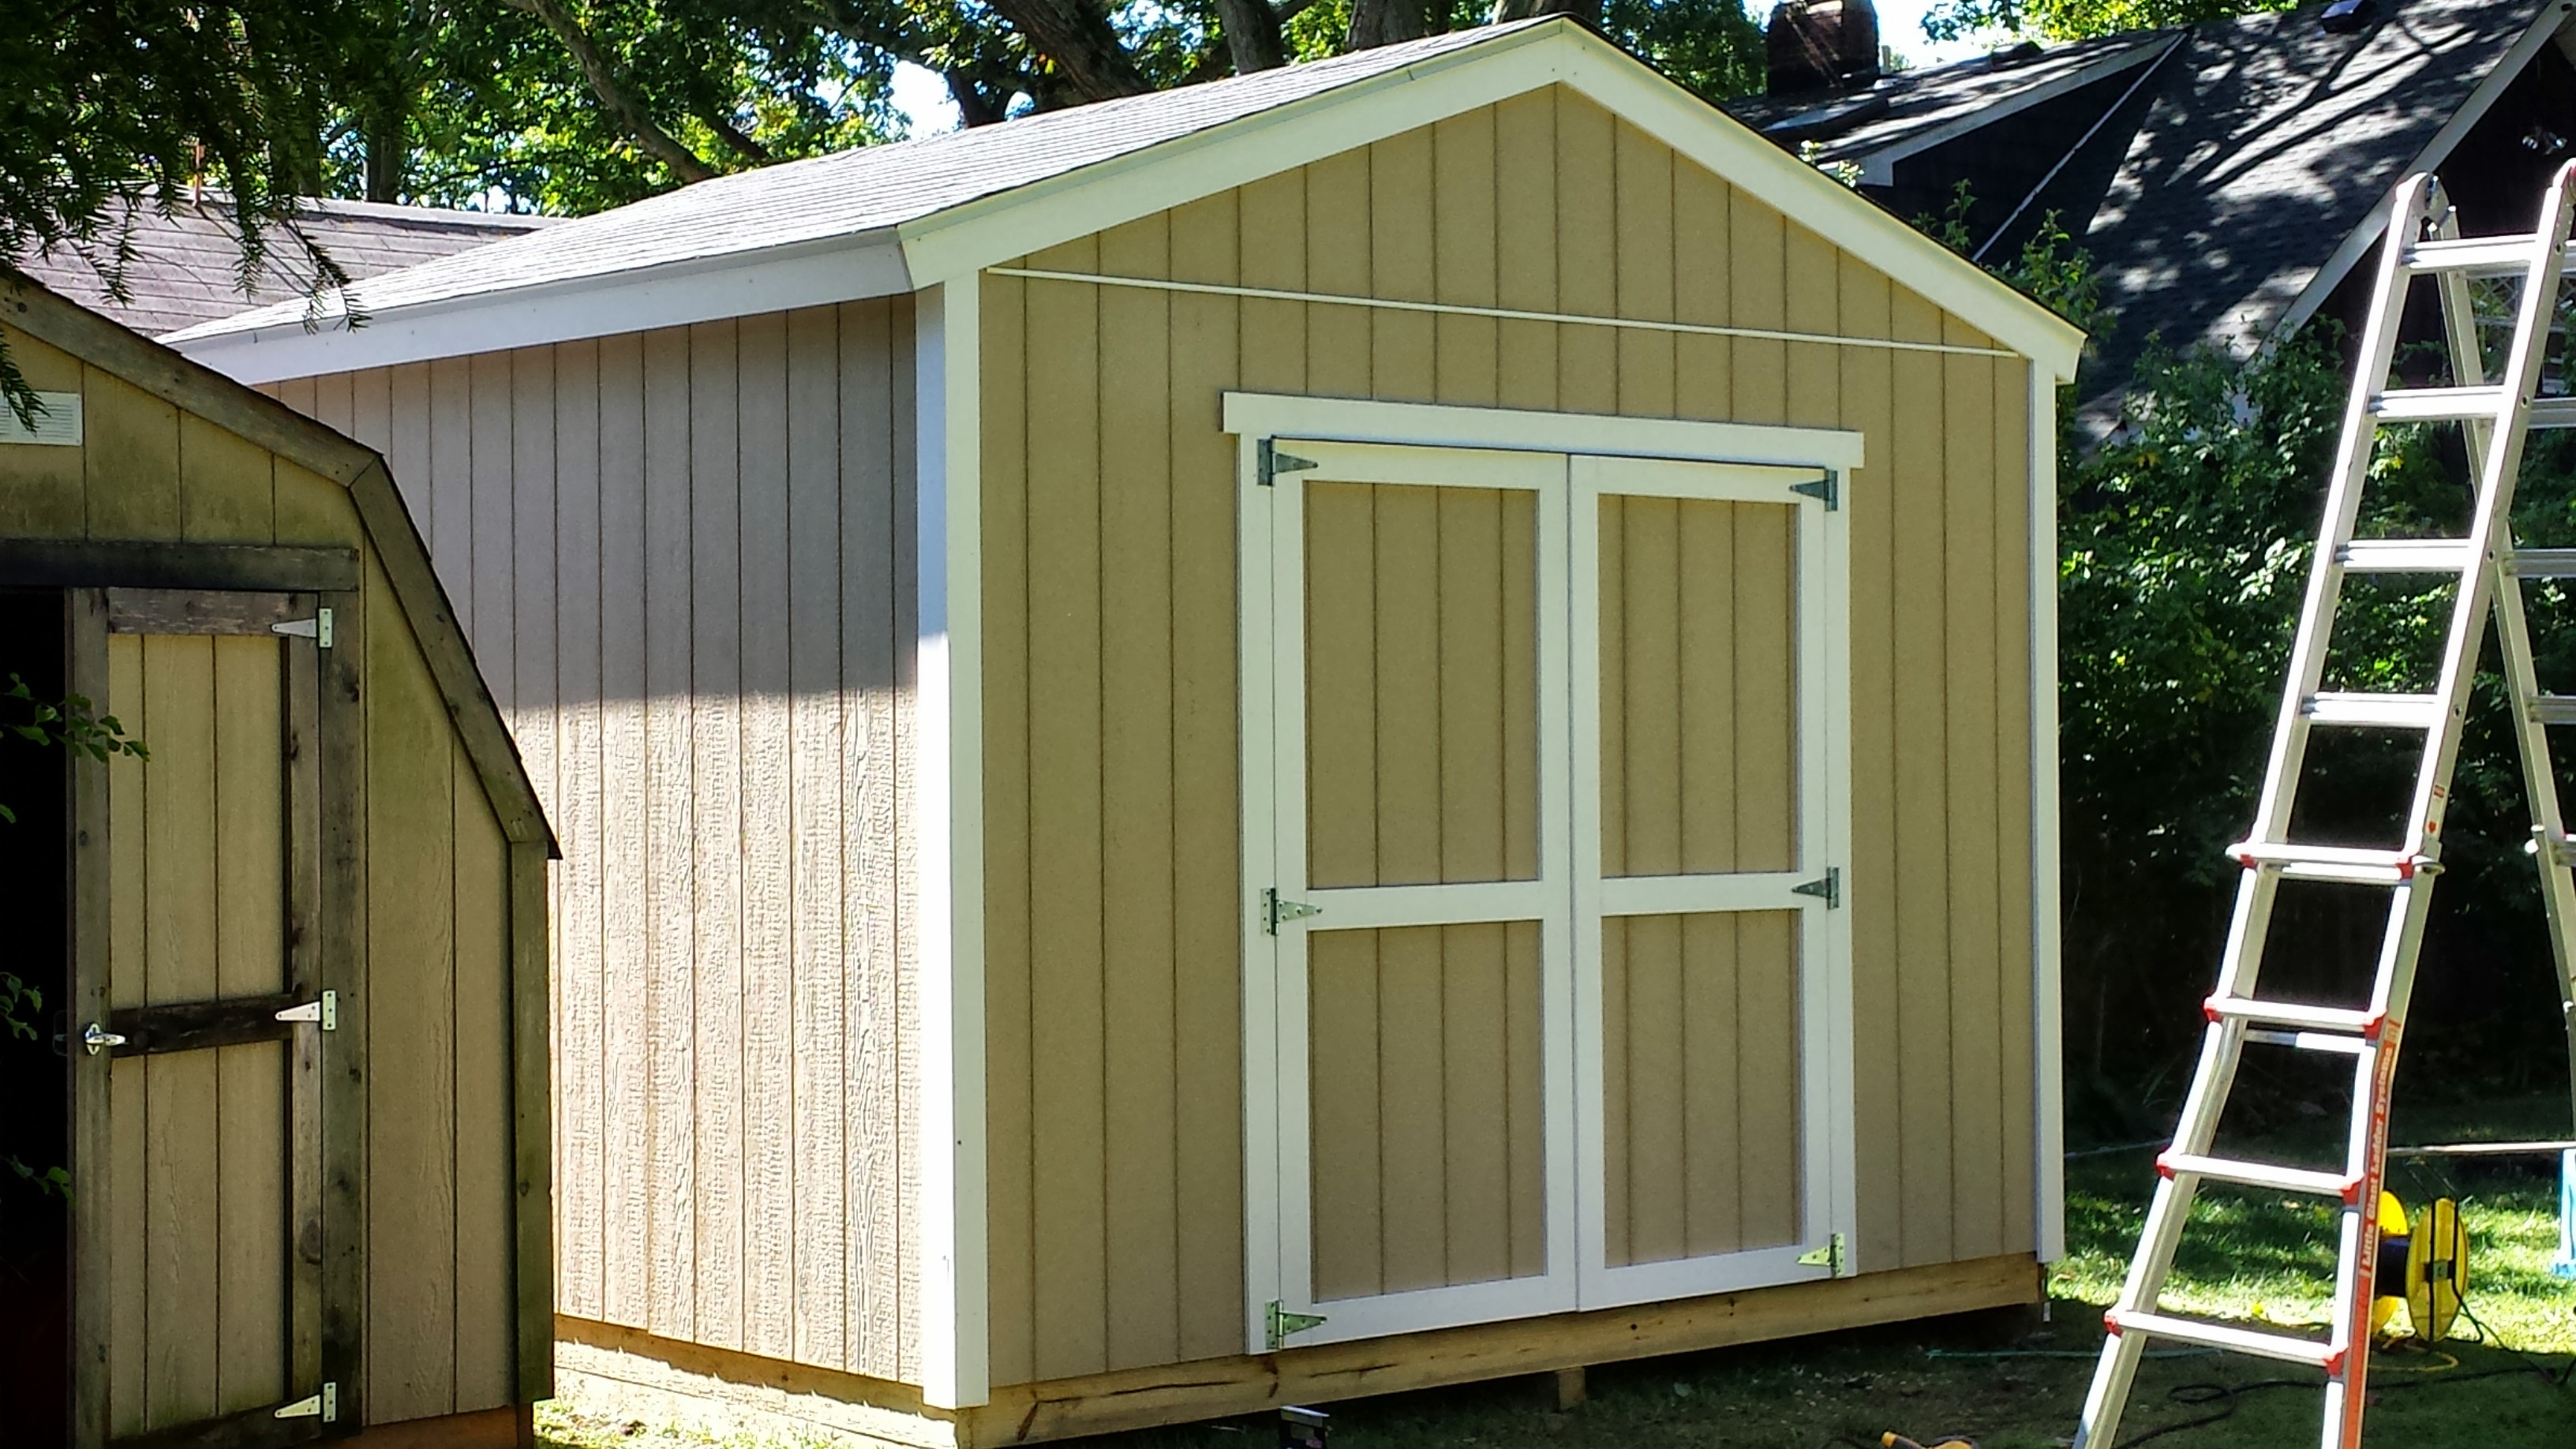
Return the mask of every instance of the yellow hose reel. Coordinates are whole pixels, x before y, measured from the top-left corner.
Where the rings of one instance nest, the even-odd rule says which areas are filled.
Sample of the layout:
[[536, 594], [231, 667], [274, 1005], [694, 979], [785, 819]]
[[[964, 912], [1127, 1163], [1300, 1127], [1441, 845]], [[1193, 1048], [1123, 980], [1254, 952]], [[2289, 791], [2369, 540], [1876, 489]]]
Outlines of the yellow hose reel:
[[2468, 1282], [2467, 1240], [2456, 1201], [2439, 1198], [2410, 1221], [2395, 1195], [2382, 1192], [2380, 1212], [2380, 1251], [2372, 1316], [2373, 1337], [2399, 1337], [2394, 1325], [2402, 1312], [2413, 1337], [2427, 1343], [2446, 1340], [2459, 1313]]

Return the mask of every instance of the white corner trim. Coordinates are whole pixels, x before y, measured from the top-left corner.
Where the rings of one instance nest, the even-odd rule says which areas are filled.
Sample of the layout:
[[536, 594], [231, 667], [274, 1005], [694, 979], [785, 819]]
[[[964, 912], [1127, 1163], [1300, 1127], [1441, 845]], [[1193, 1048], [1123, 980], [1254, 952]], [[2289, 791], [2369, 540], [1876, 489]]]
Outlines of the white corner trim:
[[246, 384], [364, 369], [907, 293], [913, 286], [890, 232], [842, 238], [754, 260], [682, 265], [578, 279], [387, 309], [368, 315], [353, 329], [334, 316], [309, 329], [299, 319], [241, 331], [203, 333], [194, 328], [161, 340], [182, 354]]
[[[2442, 166], [2453, 150], [2541, 50], [2561, 34], [2568, 18], [2564, 0], [2549, 0], [2532, 23], [2400, 174], [2401, 178]], [[2266, 346], [2285, 338], [2309, 320], [2357, 264], [2375, 248], [2387, 228], [2393, 184], [2322, 264], [2268, 333]]]
[[984, 1403], [990, 1398], [987, 1269], [982, 738], [979, 525], [980, 464], [978, 282], [971, 280], [922, 292], [915, 314], [917, 501], [917, 689], [913, 807], [916, 834], [921, 1097], [919, 1124], [918, 1280], [921, 1286], [922, 1394], [933, 1407], [956, 1409]]
[[1280, 435], [1328, 441], [1411, 444], [1800, 467], [1857, 468], [1863, 463], [1863, 435], [1856, 431], [1374, 401], [1229, 391], [1224, 395], [1223, 424], [1227, 432], [1247, 437]]
[[2062, 1021], [2060, 774], [2058, 687], [2057, 413], [2054, 382], [2034, 367], [2029, 384], [2030, 728], [2032, 891], [2032, 967], [2036, 1256], [2045, 1264], [2065, 1255]]

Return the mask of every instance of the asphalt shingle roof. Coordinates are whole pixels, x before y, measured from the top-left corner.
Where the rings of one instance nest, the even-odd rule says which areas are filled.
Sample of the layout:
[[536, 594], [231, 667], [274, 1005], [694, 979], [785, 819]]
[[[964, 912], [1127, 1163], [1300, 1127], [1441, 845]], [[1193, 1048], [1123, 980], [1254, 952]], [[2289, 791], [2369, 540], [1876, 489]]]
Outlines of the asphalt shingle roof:
[[[371, 314], [548, 284], [713, 260], [882, 231], [987, 197], [1120, 157], [1553, 20], [1544, 18], [1507, 25], [1481, 27], [1234, 78], [1030, 116], [993, 125], [856, 149], [714, 178], [632, 204], [387, 275], [348, 289], [355, 308]], [[294, 321], [302, 315], [301, 303], [263, 308], [180, 334], [199, 337]]]
[[[235, 314], [249, 307], [286, 301], [299, 308], [311, 289], [311, 270], [292, 238], [273, 237], [265, 265], [247, 295], [239, 283], [240, 250], [227, 204], [220, 199], [191, 198], [176, 202], [167, 215], [148, 207], [134, 218], [131, 259], [124, 270], [128, 301], [114, 301], [90, 255], [71, 248], [21, 259], [19, 269], [49, 289], [147, 335], [159, 335]], [[457, 210], [318, 200], [304, 208], [298, 225], [351, 278], [371, 277], [542, 228], [552, 219]], [[102, 261], [112, 253], [112, 227], [89, 251]]]
[[[2086, 43], [2092, 48], [2181, 46], [2153, 65], [2141, 92], [2094, 144], [2115, 149], [2116, 165], [2070, 167], [2032, 211], [2056, 209], [2094, 258], [2115, 325], [2083, 367], [2085, 397], [2099, 400], [2124, 388], [2150, 335], [2176, 348], [2203, 342], [2241, 349], [2270, 333], [2330, 259], [2552, 0], [2380, 0], [2380, 18], [2354, 31], [2332, 32], [2319, 23], [2322, 5]], [[1823, 137], [1826, 157], [1856, 159], [1898, 144], [1996, 97], [2005, 78], [2042, 73], [2063, 79], [2087, 51], [2073, 48], [2001, 71], [1977, 60], [1893, 77], [1878, 88], [1890, 104]], [[1778, 100], [1734, 108], [1757, 127], [1789, 113]], [[2042, 138], [2050, 149], [2079, 142], [2072, 135]], [[2124, 91], [2135, 70], [2108, 88]]]

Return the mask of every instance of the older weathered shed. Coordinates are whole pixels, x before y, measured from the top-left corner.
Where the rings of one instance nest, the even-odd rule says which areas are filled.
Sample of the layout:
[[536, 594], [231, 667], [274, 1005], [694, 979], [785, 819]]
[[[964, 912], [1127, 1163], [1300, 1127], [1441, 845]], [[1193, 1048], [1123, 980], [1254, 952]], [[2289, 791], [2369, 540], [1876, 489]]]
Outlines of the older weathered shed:
[[2052, 389], [2075, 365], [2074, 329], [1568, 21], [1482, 30], [723, 179], [362, 284], [363, 329], [311, 331], [275, 310], [184, 333], [177, 345], [389, 450], [563, 832], [557, 1012], [563, 1359], [571, 1385], [917, 1443], [1002, 1443], [2031, 1299], [2056, 1248]]
[[12, 871], [13, 933], [65, 948], [12, 956], [54, 1015], [63, 1062], [11, 1074], [11, 1114], [23, 1130], [58, 1105], [69, 1125], [46, 1143], [70, 1171], [67, 1257], [10, 1285], [35, 1297], [12, 1321], [55, 1325], [58, 1342], [11, 1355], [11, 1433], [75, 1446], [287, 1443], [357, 1432], [363, 1446], [525, 1444], [529, 1406], [552, 1392], [545, 876], [551, 841], [537, 801], [383, 462], [371, 450], [30, 283], [0, 278], [0, 337], [47, 409], [32, 430], [0, 414], [0, 652], [40, 700], [73, 694], [121, 723], [149, 753], [103, 761], [11, 743], [0, 788], [19, 815], [10, 849], [49, 855], [53, 869]]

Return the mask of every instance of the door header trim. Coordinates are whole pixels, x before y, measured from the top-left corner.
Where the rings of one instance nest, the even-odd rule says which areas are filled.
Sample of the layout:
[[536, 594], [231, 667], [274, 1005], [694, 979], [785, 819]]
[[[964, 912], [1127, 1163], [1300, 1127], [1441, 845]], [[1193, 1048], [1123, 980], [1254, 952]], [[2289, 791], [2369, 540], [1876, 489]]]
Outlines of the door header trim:
[[1322, 440], [1483, 448], [1835, 469], [1859, 468], [1864, 460], [1864, 437], [1859, 431], [1396, 402], [1230, 391], [1222, 400], [1225, 431], [1247, 437], [1289, 436]]

